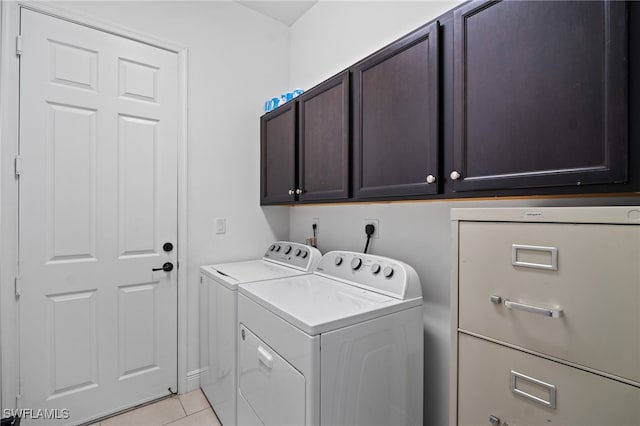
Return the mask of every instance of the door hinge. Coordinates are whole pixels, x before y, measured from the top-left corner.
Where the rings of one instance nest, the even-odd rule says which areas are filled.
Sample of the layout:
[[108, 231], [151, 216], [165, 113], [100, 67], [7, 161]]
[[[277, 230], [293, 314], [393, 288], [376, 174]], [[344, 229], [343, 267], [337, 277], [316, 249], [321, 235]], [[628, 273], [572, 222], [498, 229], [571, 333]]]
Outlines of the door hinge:
[[23, 170], [22, 165], [22, 157], [20, 156], [16, 156], [15, 159], [15, 174], [16, 176], [20, 176], [21, 175]]
[[20, 297], [21, 296], [22, 286], [22, 282], [21, 277], [16, 277], [15, 280], [15, 295], [16, 297]]
[[21, 56], [23, 52], [23, 49], [22, 36], [18, 35], [16, 38], [16, 54], [17, 56]]

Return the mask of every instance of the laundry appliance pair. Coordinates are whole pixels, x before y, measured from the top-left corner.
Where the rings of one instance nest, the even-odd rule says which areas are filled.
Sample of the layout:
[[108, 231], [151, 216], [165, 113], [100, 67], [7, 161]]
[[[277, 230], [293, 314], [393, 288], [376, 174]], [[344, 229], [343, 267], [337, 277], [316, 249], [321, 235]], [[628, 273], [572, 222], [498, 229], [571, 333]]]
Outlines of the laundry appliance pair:
[[317, 249], [297, 243], [280, 241], [271, 244], [261, 260], [205, 266], [201, 268], [202, 278], [200, 303], [201, 323], [201, 386], [223, 425], [415, 425], [422, 424], [423, 386], [423, 349], [422, 294], [420, 281], [414, 269], [405, 263], [385, 257], [346, 251], [333, 251], [321, 256]]

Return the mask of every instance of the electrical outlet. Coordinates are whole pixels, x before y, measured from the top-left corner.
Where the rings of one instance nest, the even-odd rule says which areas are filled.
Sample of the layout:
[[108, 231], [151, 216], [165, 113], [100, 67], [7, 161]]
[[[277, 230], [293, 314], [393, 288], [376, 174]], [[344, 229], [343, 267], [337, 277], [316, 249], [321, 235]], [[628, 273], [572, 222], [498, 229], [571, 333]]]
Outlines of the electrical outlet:
[[317, 218], [312, 218], [312, 230], [311, 228], [312, 234], [311, 234], [313, 237], [313, 226], [314, 224], [316, 225], [315, 234], [317, 238], [319, 235], [320, 228], [319, 225], [319, 218], [315, 217]]
[[379, 239], [380, 235], [380, 230], [379, 219], [365, 218], [363, 221], [362, 228], [362, 232], [366, 237], [365, 230], [365, 226], [368, 224], [373, 224], [375, 228], [374, 232], [372, 236], [373, 239]]

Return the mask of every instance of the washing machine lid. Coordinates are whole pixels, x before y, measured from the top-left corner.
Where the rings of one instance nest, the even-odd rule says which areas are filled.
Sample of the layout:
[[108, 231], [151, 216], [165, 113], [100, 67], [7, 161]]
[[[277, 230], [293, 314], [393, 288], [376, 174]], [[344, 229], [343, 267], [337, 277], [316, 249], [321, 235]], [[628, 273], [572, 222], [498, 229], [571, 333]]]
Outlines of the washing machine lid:
[[244, 283], [248, 283], [289, 277], [309, 273], [307, 272], [260, 259], [261, 260], [255, 260], [220, 264], [201, 266], [201, 273], [232, 290], [237, 290], [238, 285]]
[[309, 335], [316, 335], [365, 321], [422, 304], [422, 297], [402, 300], [347, 284], [319, 275], [313, 274], [274, 280], [257, 284], [242, 284], [239, 288], [240, 293], [292, 324]]

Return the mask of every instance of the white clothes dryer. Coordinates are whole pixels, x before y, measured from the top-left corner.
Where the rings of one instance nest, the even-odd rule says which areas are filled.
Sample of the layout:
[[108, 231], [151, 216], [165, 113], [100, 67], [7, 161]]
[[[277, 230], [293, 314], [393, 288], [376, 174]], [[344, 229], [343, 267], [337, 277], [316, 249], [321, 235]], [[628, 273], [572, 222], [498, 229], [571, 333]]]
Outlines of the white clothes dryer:
[[239, 338], [238, 345], [238, 425], [423, 425], [423, 320], [421, 284], [415, 270], [405, 263], [388, 258], [352, 252], [335, 251], [324, 254], [314, 274], [273, 280], [257, 284], [240, 284], [238, 302]]
[[200, 297], [199, 301], [200, 313], [200, 386], [224, 426], [236, 426], [237, 364], [237, 293], [238, 285], [244, 283], [256, 283], [271, 279], [291, 277], [309, 273], [317, 266], [322, 254], [314, 247], [292, 242], [278, 241], [269, 246], [262, 259], [204, 266], [200, 268], [201, 274]]

